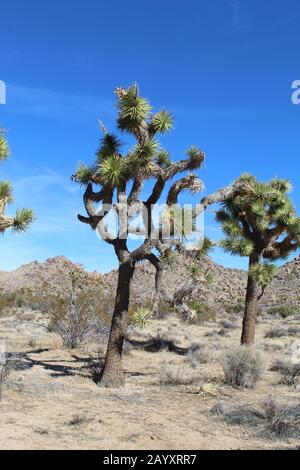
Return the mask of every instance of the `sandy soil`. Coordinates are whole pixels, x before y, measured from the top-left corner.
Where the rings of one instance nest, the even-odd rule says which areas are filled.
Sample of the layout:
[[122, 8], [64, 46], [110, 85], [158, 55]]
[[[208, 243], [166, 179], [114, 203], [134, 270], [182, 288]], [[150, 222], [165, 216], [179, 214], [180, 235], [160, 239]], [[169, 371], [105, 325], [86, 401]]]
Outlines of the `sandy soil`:
[[[240, 319], [237, 328], [228, 330], [228, 336], [222, 337], [217, 334], [205, 336], [209, 332], [221, 330], [215, 322], [208, 322], [200, 326], [188, 325], [174, 317], [155, 322], [151, 327], [152, 332], [166, 330], [174, 338], [179, 347], [187, 347], [194, 341], [203, 342], [210, 347], [212, 354], [211, 360], [193, 371], [199, 375], [199, 380], [214, 384], [210, 395], [195, 386], [160, 386], [158, 380], [159, 370], [162, 364], [180, 364], [189, 367], [184, 356], [166, 351], [153, 353], [132, 347], [123, 359], [126, 372], [126, 387], [120, 390], [108, 390], [97, 387], [87, 376], [83, 368], [93, 348], [70, 351], [62, 349], [58, 337], [47, 332], [45, 319], [36, 313], [15, 309], [0, 317], [0, 338], [5, 339], [8, 352], [26, 352], [24, 370], [14, 371], [0, 403], [0, 449], [239, 449], [272, 449], [293, 448], [300, 444], [294, 440], [265, 440], [256, 436], [249, 427], [227, 425], [222, 418], [214, 415], [210, 411], [215, 404], [221, 401], [225, 406], [259, 404], [271, 394], [282, 404], [299, 403], [299, 392], [296, 388], [280, 385], [280, 374], [268, 370], [254, 390], [241, 390], [232, 388], [224, 383], [222, 369], [217, 360], [225, 346], [239, 343]], [[272, 326], [299, 324], [295, 319], [263, 319], [257, 325], [257, 346], [263, 350], [270, 347], [265, 353], [269, 366], [275, 359], [290, 358], [290, 346], [296, 338], [288, 337], [273, 339], [264, 338], [265, 331]], [[272, 344], [281, 344], [285, 348], [274, 352]]]

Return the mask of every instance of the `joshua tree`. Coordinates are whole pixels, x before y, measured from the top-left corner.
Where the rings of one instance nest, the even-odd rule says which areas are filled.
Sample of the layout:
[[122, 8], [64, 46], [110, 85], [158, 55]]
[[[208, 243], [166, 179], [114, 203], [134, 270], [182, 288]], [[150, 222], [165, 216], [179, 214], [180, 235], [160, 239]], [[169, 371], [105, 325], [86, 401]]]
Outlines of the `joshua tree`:
[[[121, 154], [121, 142], [117, 135], [109, 132], [101, 122], [100, 126], [103, 136], [96, 157], [96, 161], [90, 168], [81, 162], [73, 178], [75, 181], [86, 186], [83, 200], [88, 217], [78, 215], [79, 220], [97, 230], [103, 240], [113, 247], [119, 262], [118, 284], [110, 335], [101, 383], [104, 386], [119, 386], [125, 383], [121, 360], [124, 336], [126, 332], [131, 283], [137, 261], [147, 260], [156, 267], [156, 290], [152, 306], [155, 312], [161, 293], [163, 266], [163, 259], [177, 242], [173, 239], [164, 237], [164, 227], [156, 228], [154, 222], [153, 206], [162, 200], [164, 191], [169, 182], [168, 190], [164, 200], [166, 204], [166, 217], [171, 235], [174, 230], [174, 214], [179, 211], [182, 218], [184, 214], [175, 206], [181, 191], [189, 190], [193, 193], [200, 191], [204, 185], [193, 171], [198, 169], [204, 161], [204, 153], [196, 147], [189, 148], [184, 159], [172, 163], [169, 153], [158, 144], [157, 137], [171, 130], [173, 126], [173, 119], [169, 112], [162, 110], [152, 114], [149, 102], [139, 95], [136, 83], [128, 89], [116, 88], [118, 116], [117, 114], [117, 129], [130, 135], [137, 141], [131, 150]], [[144, 237], [141, 245], [130, 252], [127, 243], [128, 235], [131, 231], [130, 221], [140, 211], [144, 225], [141, 231]], [[201, 208], [205, 209], [208, 205], [222, 201], [237, 188], [230, 185], [203, 199]], [[104, 219], [112, 210], [116, 213], [118, 221], [118, 234], [107, 233]], [[187, 174], [173, 182], [174, 177], [183, 172]], [[94, 192], [92, 184], [99, 185], [99, 191]], [[199, 211], [192, 210], [193, 221]], [[96, 211], [95, 204], [102, 204], [100, 210]]]
[[291, 252], [297, 249], [300, 244], [300, 219], [296, 215], [295, 209], [288, 195], [291, 188], [289, 181], [280, 179], [273, 179], [268, 183], [259, 182], [253, 175], [245, 174], [240, 177], [238, 182], [243, 185], [244, 193], [229, 197], [223, 202], [223, 206], [216, 214], [216, 218], [221, 224], [226, 237], [220, 244], [230, 254], [249, 257], [249, 267], [244, 316], [241, 343], [247, 345], [254, 342], [257, 307], [257, 302], [262, 296], [266, 287], [272, 280], [276, 272], [276, 268], [272, 262], [281, 259], [287, 258]]
[[[11, 184], [8, 181], [4, 180], [0, 182], [0, 233], [4, 233], [7, 229], [11, 227], [13, 231], [18, 232], [25, 232], [29, 225], [33, 220], [33, 213], [31, 209], [25, 209], [17, 210], [15, 217], [5, 216], [5, 210], [7, 205], [13, 201]], [[5, 135], [4, 131], [0, 129], [0, 160], [6, 160], [9, 155], [9, 149]]]

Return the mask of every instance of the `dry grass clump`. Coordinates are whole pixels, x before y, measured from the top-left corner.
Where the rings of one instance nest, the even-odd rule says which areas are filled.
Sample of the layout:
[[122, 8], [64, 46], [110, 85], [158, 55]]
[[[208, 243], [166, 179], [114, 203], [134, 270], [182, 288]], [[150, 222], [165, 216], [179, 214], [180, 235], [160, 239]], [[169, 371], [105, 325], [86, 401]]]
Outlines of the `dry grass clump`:
[[84, 288], [85, 280], [80, 271], [72, 270], [69, 274], [71, 285], [63, 294], [53, 295], [51, 303], [48, 306], [48, 313], [50, 314], [49, 331], [53, 332], [60, 336], [63, 346], [70, 349], [76, 348], [83, 343], [89, 341], [101, 341], [108, 335], [109, 329], [99, 314], [98, 307], [93, 294], [90, 290]]
[[10, 377], [12, 372], [15, 371], [22, 369], [21, 365], [22, 357], [23, 359], [23, 354], [14, 354], [13, 356], [8, 354], [3, 354], [5, 355], [0, 355], [0, 401], [2, 398], [3, 392], [5, 385], [9, 384]]
[[234, 387], [243, 388], [253, 388], [262, 376], [265, 369], [265, 362], [263, 354], [252, 347], [240, 346], [236, 346], [229, 349], [225, 350], [223, 355], [220, 359], [226, 382]]
[[280, 383], [284, 385], [291, 386], [295, 386], [299, 384], [300, 382], [300, 364], [296, 363], [296, 364], [291, 363], [293, 362], [285, 361], [277, 361], [271, 368], [272, 371], [276, 371], [281, 373], [282, 378]]
[[233, 322], [229, 320], [221, 320], [219, 323], [220, 327], [223, 329], [233, 329], [237, 328], [237, 327], [236, 323]]
[[281, 406], [270, 396], [262, 404], [259, 408], [249, 407], [237, 407], [224, 414], [224, 419], [230, 424], [251, 426], [254, 430], [256, 435], [265, 438], [274, 439], [300, 438], [300, 405], [292, 406]]
[[168, 385], [172, 386], [181, 385], [189, 385], [194, 383], [198, 381], [199, 377], [189, 368], [183, 366], [175, 365], [162, 365], [160, 369], [158, 379], [158, 383], [165, 386]]
[[190, 346], [186, 356], [186, 360], [190, 365], [192, 368], [196, 368], [201, 364], [208, 363], [211, 359], [212, 355], [210, 349], [209, 349], [204, 345], [200, 343], [196, 342]]
[[296, 326], [291, 326], [286, 329], [279, 327], [274, 327], [267, 330], [265, 334], [265, 338], [277, 338], [285, 336], [296, 336], [299, 334], [300, 330], [300, 328]]

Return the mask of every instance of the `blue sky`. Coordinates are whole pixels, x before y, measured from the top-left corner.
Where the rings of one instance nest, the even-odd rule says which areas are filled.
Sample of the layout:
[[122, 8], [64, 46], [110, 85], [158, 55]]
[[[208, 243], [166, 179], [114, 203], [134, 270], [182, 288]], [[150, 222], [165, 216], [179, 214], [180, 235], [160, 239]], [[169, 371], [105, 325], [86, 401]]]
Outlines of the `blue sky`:
[[[137, 80], [143, 94], [149, 98], [155, 108], [167, 107], [175, 116], [175, 130], [163, 140], [175, 159], [179, 159], [190, 144], [199, 145], [207, 154], [205, 165], [199, 172], [208, 193], [230, 182], [245, 170], [251, 172], [263, 180], [273, 176], [290, 177], [294, 185], [292, 198], [300, 211], [299, 151], [300, 141], [300, 107], [291, 103], [291, 83], [300, 78], [299, 48], [300, 36], [299, 24], [300, 4], [298, 0], [264, 2], [257, 0], [153, 0], [149, 2], [138, 0], [44, 0], [12, 0], [1, 3], [0, 56], [0, 79], [7, 83], [7, 105], [0, 105], [0, 124], [7, 129], [12, 152], [10, 160], [1, 165], [1, 178], [9, 178], [14, 185], [16, 205], [11, 207], [33, 206], [37, 219], [27, 235], [4, 234], [0, 248], [1, 269], [10, 270], [34, 259], [41, 260], [62, 254], [92, 270], [107, 271], [117, 265], [110, 247], [103, 242], [86, 226], [77, 221], [76, 216], [82, 209], [82, 190], [69, 180], [79, 160], [91, 163], [100, 137], [96, 120], [100, 117], [110, 128], [114, 123], [114, 88], [120, 85], [127, 86]], [[246, 267], [246, 260], [230, 257], [217, 249], [214, 259], [227, 266]], [[206, 215], [207, 234], [218, 240], [221, 234], [210, 210]]]

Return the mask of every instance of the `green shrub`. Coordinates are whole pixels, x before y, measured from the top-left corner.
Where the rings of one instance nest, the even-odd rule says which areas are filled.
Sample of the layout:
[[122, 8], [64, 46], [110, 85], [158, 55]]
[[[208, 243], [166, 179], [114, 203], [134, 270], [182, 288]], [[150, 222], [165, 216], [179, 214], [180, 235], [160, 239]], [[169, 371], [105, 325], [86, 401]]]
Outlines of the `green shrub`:
[[197, 300], [193, 300], [187, 303], [188, 307], [196, 312], [196, 317], [195, 317], [190, 321], [193, 323], [198, 323], [204, 321], [212, 320], [216, 320], [217, 316], [217, 313], [213, 306]]
[[299, 307], [293, 306], [283, 305], [279, 305], [281, 306], [274, 306], [270, 308], [267, 312], [267, 313], [272, 315], [279, 314], [282, 318], [286, 318], [290, 316], [297, 315], [300, 313], [300, 311]]
[[132, 316], [131, 322], [133, 327], [138, 328], [144, 328], [150, 324], [153, 319], [153, 314], [151, 310], [149, 308], [145, 307], [139, 307]]

